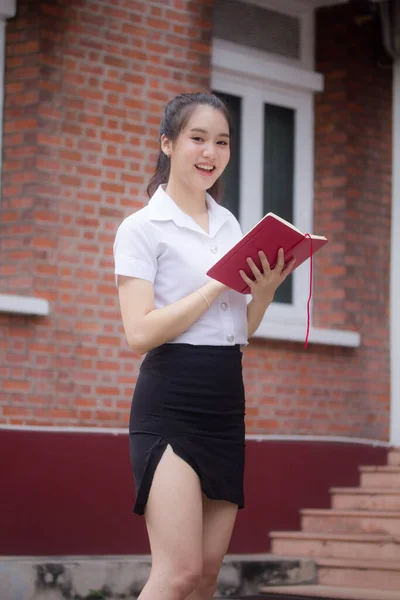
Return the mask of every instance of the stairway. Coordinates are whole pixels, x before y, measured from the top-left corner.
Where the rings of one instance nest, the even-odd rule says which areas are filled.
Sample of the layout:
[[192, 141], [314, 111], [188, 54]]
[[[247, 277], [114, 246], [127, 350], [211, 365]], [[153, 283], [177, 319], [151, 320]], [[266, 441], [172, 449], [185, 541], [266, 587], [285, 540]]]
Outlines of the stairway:
[[301, 511], [301, 532], [271, 532], [273, 554], [277, 555], [313, 558], [317, 563], [319, 585], [270, 588], [264, 588], [264, 598], [268, 598], [268, 592], [276, 595], [293, 593], [296, 597], [356, 600], [400, 600], [400, 448], [388, 452], [388, 465], [379, 467], [360, 466], [360, 486], [356, 488], [334, 488], [330, 490], [332, 508], [327, 510], [305, 509]]

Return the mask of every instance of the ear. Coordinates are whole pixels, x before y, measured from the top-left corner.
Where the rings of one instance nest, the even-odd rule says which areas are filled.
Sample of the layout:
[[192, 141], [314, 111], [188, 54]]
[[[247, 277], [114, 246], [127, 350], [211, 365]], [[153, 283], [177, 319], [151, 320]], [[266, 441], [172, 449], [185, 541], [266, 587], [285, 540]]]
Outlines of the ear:
[[166, 155], [169, 157], [171, 155], [172, 147], [172, 142], [164, 135], [166, 134], [162, 134], [161, 139], [161, 149], [164, 153]]

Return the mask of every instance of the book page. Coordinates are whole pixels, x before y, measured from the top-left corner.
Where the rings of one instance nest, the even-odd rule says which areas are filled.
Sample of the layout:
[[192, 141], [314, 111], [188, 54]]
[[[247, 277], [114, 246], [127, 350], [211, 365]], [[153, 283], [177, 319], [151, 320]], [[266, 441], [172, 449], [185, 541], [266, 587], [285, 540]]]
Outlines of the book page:
[[273, 213], [268, 213], [266, 216], [270, 215], [271, 216], [297, 232], [303, 236], [305, 235], [304, 233], [297, 228], [292, 224], [284, 219]]
[[328, 239], [324, 236], [311, 235], [311, 238], [314, 240], [326, 240]]
[[[302, 235], [304, 236], [306, 235], [302, 232], [292, 224], [289, 222], [278, 216], [273, 213], [267, 213], [271, 216], [297, 232]], [[311, 238], [317, 240], [325, 240], [328, 239], [324, 236], [320, 236], [312, 234], [310, 234]]]

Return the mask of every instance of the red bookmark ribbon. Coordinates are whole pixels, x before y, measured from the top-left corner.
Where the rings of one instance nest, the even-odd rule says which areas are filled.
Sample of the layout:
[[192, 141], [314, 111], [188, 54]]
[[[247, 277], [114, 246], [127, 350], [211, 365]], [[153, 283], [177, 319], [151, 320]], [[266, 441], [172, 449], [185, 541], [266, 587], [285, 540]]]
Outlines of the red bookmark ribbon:
[[313, 270], [313, 250], [312, 239], [309, 233], [304, 236], [310, 240], [310, 280], [309, 295], [307, 305], [307, 326], [306, 337], [304, 345], [304, 348], [307, 348], [310, 329], [310, 306], [312, 295]]

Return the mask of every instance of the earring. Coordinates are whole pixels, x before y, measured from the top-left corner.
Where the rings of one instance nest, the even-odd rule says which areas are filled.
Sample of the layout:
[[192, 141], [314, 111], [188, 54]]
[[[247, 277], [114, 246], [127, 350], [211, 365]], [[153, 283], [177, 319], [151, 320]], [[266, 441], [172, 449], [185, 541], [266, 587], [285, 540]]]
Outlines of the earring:
[[168, 159], [169, 157], [170, 159], [170, 153], [168, 152], [164, 152], [164, 153]]

